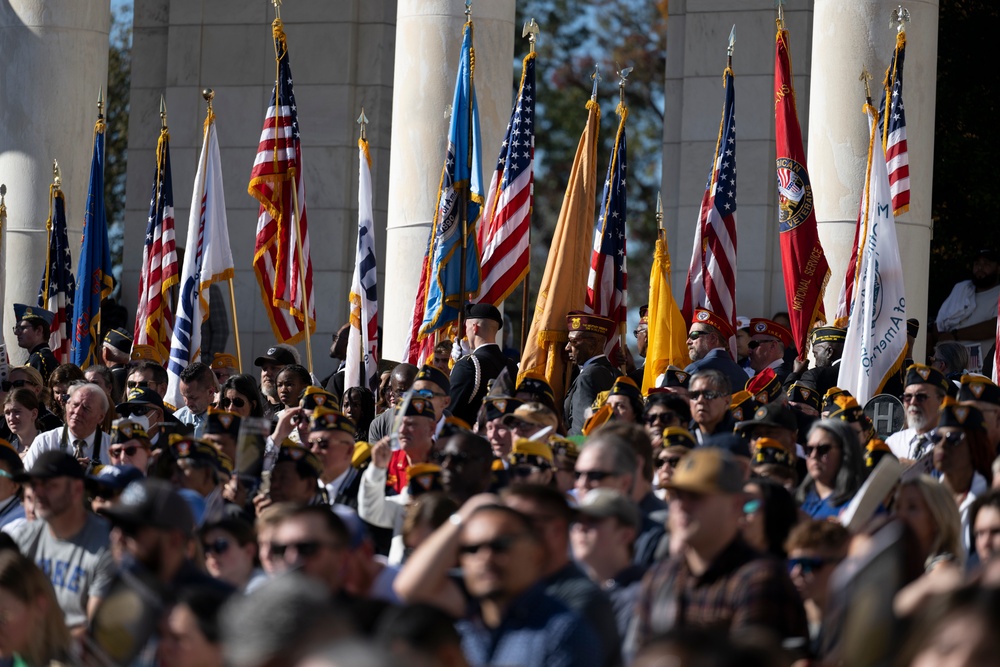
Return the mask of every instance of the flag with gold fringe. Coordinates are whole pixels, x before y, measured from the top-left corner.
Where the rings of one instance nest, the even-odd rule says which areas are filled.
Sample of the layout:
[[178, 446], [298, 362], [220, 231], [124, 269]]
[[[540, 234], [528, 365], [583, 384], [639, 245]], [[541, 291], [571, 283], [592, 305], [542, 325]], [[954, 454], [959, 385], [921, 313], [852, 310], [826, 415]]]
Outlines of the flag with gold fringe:
[[71, 362], [83, 369], [101, 362], [101, 301], [112, 293], [113, 285], [112, 267], [104, 198], [105, 132], [106, 126], [102, 110], [95, 125], [92, 160], [85, 214], [82, 245], [78, 268], [79, 279], [74, 300], [73, 320], [75, 325], [71, 350]]
[[823, 298], [830, 271], [819, 237], [812, 190], [808, 174], [795, 101], [795, 95], [788, 44], [788, 33], [779, 20], [776, 42], [774, 86], [779, 233], [785, 294], [793, 340], [799, 359], [805, 359], [809, 347], [808, 342], [811, 329], [817, 320], [824, 321]]
[[665, 231], [660, 228], [655, 246], [649, 285], [647, 350], [641, 390], [644, 396], [656, 385], [656, 379], [671, 365], [684, 368], [690, 361], [686, 345], [687, 327], [678, 305], [673, 295], [671, 281], [671, 260]]
[[50, 188], [50, 210], [47, 226], [49, 238], [46, 268], [43, 273], [39, 292], [38, 305], [54, 314], [54, 319], [50, 326], [49, 346], [59, 363], [68, 363], [70, 359], [71, 342], [73, 333], [73, 300], [75, 295], [76, 283], [72, 270], [72, 255], [69, 247], [64, 195], [56, 181]]
[[565, 317], [571, 310], [582, 310], [587, 287], [593, 225], [596, 206], [597, 147], [600, 116], [600, 106], [592, 99], [587, 102], [588, 116], [569, 175], [563, 201], [552, 239], [535, 306], [534, 314], [519, 368], [519, 378], [528, 373], [542, 374], [552, 388], [558, 406], [568, 387], [570, 368], [565, 360], [564, 349], [569, 336]]

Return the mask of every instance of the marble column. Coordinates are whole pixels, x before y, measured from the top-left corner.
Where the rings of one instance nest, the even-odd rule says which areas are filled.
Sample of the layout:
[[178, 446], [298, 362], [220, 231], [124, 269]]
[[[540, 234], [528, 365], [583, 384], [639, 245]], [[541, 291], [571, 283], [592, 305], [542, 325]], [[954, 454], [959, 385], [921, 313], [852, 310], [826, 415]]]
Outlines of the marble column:
[[[400, 360], [410, 321], [423, 257], [433, 216], [447, 139], [452, 100], [465, 18], [464, 4], [458, 0], [398, 0], [396, 37], [385, 271], [383, 321], [384, 339], [383, 354], [387, 358]], [[480, 117], [486, 182], [509, 118], [513, 96], [513, 76], [515, 0], [494, 0], [473, 3], [475, 81]]]
[[[831, 267], [831, 279], [825, 302], [827, 313], [835, 313], [838, 297], [852, 249], [855, 224], [865, 178], [869, 132], [867, 116], [862, 112], [864, 89], [859, 77], [864, 67], [872, 74], [873, 102], [878, 105], [881, 82], [895, 44], [895, 27], [889, 23], [897, 0], [815, 0], [813, 20], [812, 85], [809, 109], [808, 160], [821, 239]], [[915, 347], [915, 359], [922, 361], [928, 317], [935, 315], [927, 312], [929, 247], [932, 233], [931, 209], [938, 19], [938, 0], [911, 0], [905, 4], [912, 20], [906, 25], [907, 41], [903, 95], [906, 113], [911, 195], [910, 210], [896, 218], [900, 255], [904, 271], [908, 317], [917, 317], [921, 323], [921, 331]]]
[[0, 5], [0, 52], [3, 56], [4, 101], [0, 106], [0, 182], [7, 185], [8, 220], [3, 238], [2, 324], [11, 364], [23, 364], [28, 356], [18, 348], [11, 329], [13, 322], [12, 302], [35, 304], [44, 265], [47, 238], [45, 224], [48, 214], [48, 187], [52, 180], [52, 160], [59, 160], [66, 199], [69, 236], [74, 252], [74, 268], [79, 250], [91, 157], [93, 127], [96, 119], [98, 90], [106, 87], [109, 48], [110, 0], [76, 0], [72, 2], [53, 2], [49, 0], [11, 0]]

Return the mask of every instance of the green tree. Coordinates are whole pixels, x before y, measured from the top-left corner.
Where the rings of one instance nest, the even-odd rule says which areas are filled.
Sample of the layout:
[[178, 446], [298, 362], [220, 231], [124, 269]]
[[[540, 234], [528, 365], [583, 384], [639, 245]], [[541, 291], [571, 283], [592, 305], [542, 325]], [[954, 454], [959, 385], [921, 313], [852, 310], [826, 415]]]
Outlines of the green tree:
[[[115, 277], [120, 280], [123, 258], [126, 191], [126, 178], [128, 146], [129, 103], [131, 76], [132, 15], [130, 7], [122, 7], [113, 13], [109, 44], [108, 79], [108, 88], [106, 96], [106, 124], [105, 203], [109, 228], [109, 239]], [[117, 287], [113, 296], [120, 299], [120, 291]]]

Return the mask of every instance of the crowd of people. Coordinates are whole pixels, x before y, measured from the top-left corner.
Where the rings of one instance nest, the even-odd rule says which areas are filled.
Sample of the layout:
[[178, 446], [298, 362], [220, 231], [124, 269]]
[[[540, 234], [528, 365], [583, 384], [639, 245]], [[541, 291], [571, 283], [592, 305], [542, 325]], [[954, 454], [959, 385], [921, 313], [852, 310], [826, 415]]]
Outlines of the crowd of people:
[[[134, 344], [124, 329], [107, 332], [101, 366], [58, 365], [47, 345], [51, 313], [17, 305], [15, 332], [29, 361], [11, 369], [0, 387], [5, 419], [0, 431], [0, 663], [38, 667], [52, 664], [270, 667], [523, 665], [530, 666], [984, 665], [996, 663], [1000, 602], [1000, 386], [969, 370], [960, 344], [939, 340], [929, 366], [908, 361], [885, 390], [898, 392], [906, 413], [905, 427], [882, 440], [862, 405], [836, 383], [846, 331], [824, 325], [811, 331], [811, 361], [800, 360], [782, 316], [729, 322], [706, 309], [695, 310], [687, 336], [689, 364], [659, 369], [654, 388], [642, 393], [644, 366], [631, 364], [628, 350], [609, 351], [617, 330], [609, 319], [578, 312], [568, 313], [565, 352], [572, 372], [566, 396], [556, 396], [544, 374], [527, 371], [497, 343], [504, 321], [496, 307], [467, 305], [460, 340], [442, 341], [424, 366], [385, 363], [378, 390], [346, 385], [344, 366], [321, 381], [304, 368], [294, 347], [277, 344], [255, 359], [256, 375], [242, 375], [232, 354], [192, 364], [180, 374], [181, 405], [169, 404], [167, 374], [154, 348]], [[644, 358], [648, 327], [645, 310], [631, 340]], [[334, 336], [330, 357], [346, 359], [347, 326]]]

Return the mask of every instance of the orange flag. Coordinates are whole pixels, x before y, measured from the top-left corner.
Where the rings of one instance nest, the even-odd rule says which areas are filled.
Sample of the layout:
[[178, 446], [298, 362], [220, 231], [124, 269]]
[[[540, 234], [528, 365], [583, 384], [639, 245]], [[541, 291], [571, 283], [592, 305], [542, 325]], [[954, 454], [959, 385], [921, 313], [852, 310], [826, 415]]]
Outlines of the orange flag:
[[563, 350], [569, 337], [565, 318], [570, 310], [583, 310], [588, 277], [596, 204], [597, 152], [600, 112], [598, 104], [591, 99], [586, 106], [589, 112], [586, 126], [579, 143], [551, 244], [536, 303], [534, 315], [521, 359], [520, 376], [531, 371], [544, 375], [553, 390], [558, 405], [567, 390], [570, 370]]

